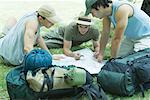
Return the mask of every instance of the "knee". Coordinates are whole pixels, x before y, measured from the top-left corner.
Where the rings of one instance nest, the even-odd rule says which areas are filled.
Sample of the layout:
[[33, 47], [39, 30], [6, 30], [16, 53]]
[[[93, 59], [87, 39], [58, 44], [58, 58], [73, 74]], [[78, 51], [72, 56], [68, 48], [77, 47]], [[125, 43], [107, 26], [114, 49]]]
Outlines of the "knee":
[[17, 19], [15, 17], [11, 17], [7, 20], [6, 25], [8, 28], [9, 29], [13, 27], [17, 22]]

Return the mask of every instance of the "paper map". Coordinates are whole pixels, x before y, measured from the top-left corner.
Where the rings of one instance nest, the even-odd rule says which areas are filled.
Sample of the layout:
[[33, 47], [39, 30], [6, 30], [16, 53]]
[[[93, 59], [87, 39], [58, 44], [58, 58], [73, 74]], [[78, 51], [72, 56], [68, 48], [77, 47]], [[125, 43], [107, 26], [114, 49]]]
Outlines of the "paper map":
[[53, 60], [53, 65], [66, 66], [71, 65], [75, 65], [79, 67], [85, 68], [86, 70], [92, 74], [96, 74], [100, 72], [98, 71], [100, 71], [102, 66], [104, 65], [106, 61], [104, 61], [101, 63], [97, 62], [97, 61], [93, 56], [93, 51], [87, 48], [83, 49], [80, 50], [76, 51], [75, 52], [81, 53], [79, 54], [83, 55], [80, 60], [76, 60], [72, 57], [69, 57], [63, 54], [55, 54], [55, 56], [63, 56], [64, 58], [65, 59], [57, 60]]

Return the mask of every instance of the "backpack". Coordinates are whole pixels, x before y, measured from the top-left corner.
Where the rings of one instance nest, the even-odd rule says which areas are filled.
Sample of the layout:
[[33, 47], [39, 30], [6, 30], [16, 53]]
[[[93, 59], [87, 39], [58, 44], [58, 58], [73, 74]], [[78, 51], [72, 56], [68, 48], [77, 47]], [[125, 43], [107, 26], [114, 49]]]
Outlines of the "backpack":
[[[36, 100], [40, 99], [43, 100], [47, 99], [51, 100], [58, 99], [66, 97], [71, 98], [75, 100], [81, 99], [82, 97], [86, 97], [86, 99], [93, 100], [107, 100], [107, 96], [106, 95], [102, 89], [100, 85], [101, 84], [97, 84], [93, 83], [93, 79], [91, 75], [87, 72], [86, 73], [86, 83], [82, 85], [78, 86], [73, 86], [69, 88], [68, 87], [66, 88], [64, 87], [63, 89], [62, 87], [58, 89], [52, 87], [51, 81], [46, 81], [50, 83], [51, 84], [48, 84], [43, 82], [44, 85], [42, 86], [41, 91], [39, 92], [34, 91], [33, 88], [31, 88], [29, 83], [27, 82], [26, 77], [23, 71], [23, 66], [19, 66], [9, 72], [6, 77], [7, 89], [9, 96], [11, 100]], [[49, 87], [47, 91], [46, 90], [45, 92], [43, 86], [48, 86]], [[47, 80], [47, 78], [44, 79]]]
[[49, 55], [49, 52], [43, 49], [33, 49], [33, 50], [29, 52], [29, 53], [25, 55], [23, 65], [24, 63], [24, 69], [25, 73], [29, 70], [34, 71], [39, 68], [43, 67], [44, 68], [50, 68], [48, 67], [52, 65], [52, 57], [50, 53]]
[[144, 90], [149, 89], [150, 89], [150, 53], [150, 49], [145, 49], [131, 54], [127, 56], [121, 57], [114, 59], [114, 58], [107, 61], [105, 65], [101, 68], [101, 71], [97, 74], [98, 81], [101, 85], [104, 90], [109, 92], [113, 94], [124, 96], [132, 96], [135, 92], [136, 91], [141, 91], [142, 93], [143, 98], [144, 96]]
[[[15, 100], [13, 99], [23, 100], [27, 100], [50, 99], [54, 100], [55, 99], [59, 99], [65, 97], [70, 97], [75, 100], [82, 99], [80, 98], [85, 97], [90, 100], [107, 100], [107, 97], [101, 87], [100, 84], [96, 84], [93, 82], [93, 78], [90, 74], [89, 72], [82, 68], [70, 65], [71, 66], [55, 66], [51, 65], [51, 63], [50, 59], [49, 54], [43, 53], [41, 53], [41, 49], [38, 49], [38, 52], [32, 53], [30, 53], [37, 50], [35, 50], [31, 51], [25, 58], [24, 63], [20, 66], [17, 67], [9, 72], [6, 77], [7, 89], [10, 99]], [[55, 80], [58, 79], [59, 83]], [[55, 85], [57, 83], [59, 86]], [[42, 59], [42, 61], [39, 60]]]

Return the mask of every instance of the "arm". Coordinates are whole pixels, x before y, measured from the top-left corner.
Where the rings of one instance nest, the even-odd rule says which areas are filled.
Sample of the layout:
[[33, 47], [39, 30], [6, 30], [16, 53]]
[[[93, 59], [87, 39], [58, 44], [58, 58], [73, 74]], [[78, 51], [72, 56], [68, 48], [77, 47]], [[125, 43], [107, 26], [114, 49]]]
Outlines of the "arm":
[[117, 22], [115, 31], [114, 36], [111, 43], [112, 47], [111, 48], [111, 58], [115, 58], [117, 55], [118, 51], [120, 47], [121, 41], [125, 30], [128, 23], [128, 17], [131, 16], [132, 16], [133, 12], [132, 8], [128, 5], [121, 5], [123, 6], [119, 7], [118, 11], [116, 13], [116, 17], [115, 15], [116, 19], [116, 24]]
[[49, 51], [45, 43], [43, 38], [41, 36], [39, 37], [37, 42], [38, 42], [40, 47], [43, 49], [48, 51], [49, 53]]
[[99, 52], [99, 41], [93, 41], [94, 50], [95, 52]]
[[63, 48], [64, 54], [68, 56], [73, 57], [77, 60], [81, 59], [80, 58], [80, 54], [76, 53], [74, 53], [70, 50], [72, 45], [72, 41], [68, 41], [64, 39], [64, 43]]
[[93, 44], [95, 55], [94, 53], [95, 57], [99, 52], [99, 41], [94, 41], [93, 39]]
[[72, 45], [72, 41], [68, 41], [64, 39], [64, 43], [63, 48], [64, 54], [71, 57], [74, 57], [74, 53], [70, 50]]
[[101, 34], [100, 43], [100, 51], [101, 55], [104, 55], [104, 51], [108, 42], [110, 30], [110, 27], [111, 23], [108, 17], [105, 17], [103, 20], [103, 29]]
[[45, 43], [43, 38], [42, 37], [41, 35], [40, 37], [39, 37], [37, 42], [38, 42], [40, 47], [43, 49], [48, 51], [50, 55], [52, 55], [52, 58], [55, 60], [60, 60], [64, 58], [61, 56], [55, 56], [51, 54], [48, 49]]
[[93, 29], [93, 34], [92, 32], [93, 36], [93, 39], [92, 37], [93, 42], [93, 46], [95, 54], [93, 55], [97, 58], [98, 53], [99, 55], [99, 39], [100, 33], [98, 29]]
[[24, 52], [27, 53], [31, 51], [33, 49], [34, 41], [35, 34], [37, 30], [38, 26], [38, 22], [35, 20], [31, 21], [27, 21], [25, 25], [25, 29], [24, 38]]
[[68, 56], [73, 57], [77, 60], [80, 59], [80, 54], [76, 53], [74, 53], [70, 50], [72, 45], [73, 32], [74, 30], [73, 31], [74, 27], [73, 28], [74, 24], [72, 27], [72, 24], [69, 24], [65, 29], [64, 35], [64, 39], [63, 43], [64, 41], [63, 48], [64, 54]]
[[103, 18], [103, 29], [101, 33], [100, 44], [99, 54], [97, 58], [100, 63], [103, 59], [104, 51], [105, 49], [109, 38], [110, 28], [111, 23], [108, 17], [104, 17], [106, 18]]

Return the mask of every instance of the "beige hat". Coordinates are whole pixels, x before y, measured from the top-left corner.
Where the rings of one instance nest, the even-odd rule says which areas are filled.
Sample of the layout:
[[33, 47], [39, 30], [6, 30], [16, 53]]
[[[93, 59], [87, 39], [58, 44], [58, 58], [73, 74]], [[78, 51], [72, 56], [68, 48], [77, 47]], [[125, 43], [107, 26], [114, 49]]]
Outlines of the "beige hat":
[[91, 18], [88, 17], [90, 16], [81, 16], [77, 18], [76, 22], [77, 24], [86, 25], [91, 25], [92, 23]]
[[41, 6], [38, 10], [39, 15], [40, 15], [44, 17], [48, 20], [53, 23], [57, 23], [60, 19], [56, 16], [56, 14], [54, 10], [51, 6], [47, 5], [45, 5]]

